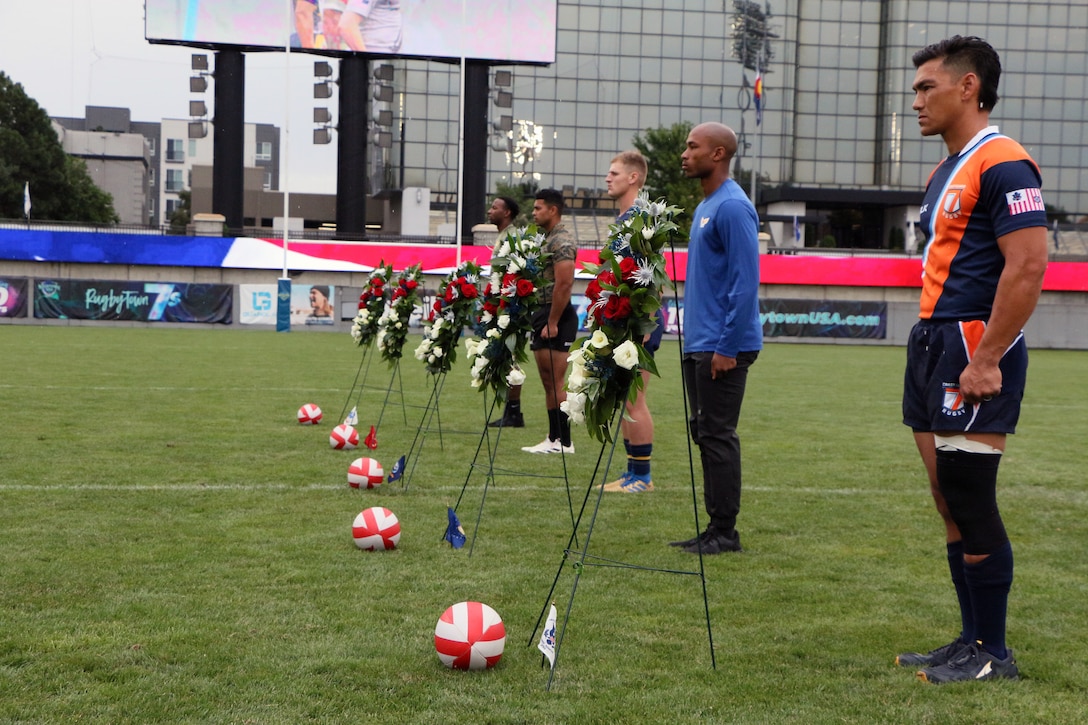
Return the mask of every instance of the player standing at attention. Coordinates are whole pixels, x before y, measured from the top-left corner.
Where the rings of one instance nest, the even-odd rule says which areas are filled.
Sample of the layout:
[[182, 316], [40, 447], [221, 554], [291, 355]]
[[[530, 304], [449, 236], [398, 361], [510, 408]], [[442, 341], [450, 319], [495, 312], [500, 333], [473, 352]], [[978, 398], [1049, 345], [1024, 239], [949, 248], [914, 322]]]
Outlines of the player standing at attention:
[[946, 533], [947, 560], [960, 608], [961, 632], [952, 642], [925, 654], [899, 654], [897, 665], [919, 668], [917, 677], [931, 683], [1018, 677], [1017, 665], [1005, 642], [1007, 603], [1013, 577], [1013, 553], [996, 501], [997, 472], [1008, 434], [1015, 431], [1025, 386], [1027, 351], [1022, 329], [1037, 304], [1047, 263], [1047, 230], [1039, 169], [1023, 148], [988, 122], [997, 101], [1001, 62], [993, 48], [980, 38], [955, 36], [915, 52], [914, 108], [923, 137], [941, 135], [950, 154], [935, 168], [927, 184], [919, 222], [927, 236], [919, 320], [908, 339], [902, 421], [912, 429]]
[[[649, 371], [641, 370], [643, 388], [639, 390], [635, 401], [626, 403], [626, 414], [620, 422], [627, 456], [627, 471], [617, 480], [606, 484], [602, 487], [607, 492], [640, 493], [652, 491], [651, 462], [654, 432], [653, 420], [646, 401], [646, 391], [650, 376]], [[634, 201], [645, 183], [648, 169], [646, 160], [638, 150], [628, 150], [616, 155], [612, 160], [605, 178], [607, 195], [616, 201], [620, 213], [616, 221], [621, 222], [633, 215]], [[645, 348], [652, 357], [660, 346], [664, 328], [664, 321], [660, 307], [656, 314], [658, 326], [643, 342]]]
[[719, 123], [703, 123], [690, 130], [680, 162], [685, 176], [699, 180], [705, 197], [693, 212], [684, 295], [683, 349], [682, 372], [690, 405], [690, 436], [700, 449], [705, 505], [710, 520], [704, 532], [692, 539], [671, 543], [690, 553], [715, 554], [742, 551], [736, 524], [741, 498], [741, 448], [737, 430], [749, 367], [755, 362], [762, 347], [762, 327], [759, 317], [759, 218], [751, 201], [730, 175], [730, 166], [739, 146], [735, 131]]

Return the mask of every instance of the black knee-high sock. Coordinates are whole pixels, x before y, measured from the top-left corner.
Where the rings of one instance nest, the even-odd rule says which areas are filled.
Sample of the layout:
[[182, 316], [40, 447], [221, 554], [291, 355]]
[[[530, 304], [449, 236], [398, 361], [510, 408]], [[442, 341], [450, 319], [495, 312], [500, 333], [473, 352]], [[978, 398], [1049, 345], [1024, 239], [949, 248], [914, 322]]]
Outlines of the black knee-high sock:
[[560, 429], [559, 415], [561, 411], [557, 408], [550, 408], [547, 410], [549, 425], [548, 439], [553, 441], [558, 440], [561, 438]]
[[563, 446], [569, 446], [572, 444], [570, 423], [568, 415], [560, 409], [556, 409], [558, 419], [559, 433], [559, 438]]
[[1013, 551], [1009, 542], [977, 564], [965, 563], [963, 568], [967, 585], [969, 589], [974, 613], [976, 630], [975, 637], [988, 652], [1001, 659], [1007, 657], [1005, 637], [1008, 597], [1013, 578]]
[[963, 547], [961, 541], [947, 543], [947, 556], [951, 579], [954, 585], [961, 613], [961, 638], [966, 642], [972, 642], [976, 640], [974, 614], [971, 598], [964, 572]]

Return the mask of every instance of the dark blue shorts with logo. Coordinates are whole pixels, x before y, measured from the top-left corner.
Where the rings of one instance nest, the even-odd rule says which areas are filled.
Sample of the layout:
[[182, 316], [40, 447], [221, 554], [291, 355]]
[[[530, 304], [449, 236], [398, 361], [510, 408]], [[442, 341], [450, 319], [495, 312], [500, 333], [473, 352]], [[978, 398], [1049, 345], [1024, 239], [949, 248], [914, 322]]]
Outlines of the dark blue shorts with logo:
[[921, 320], [912, 329], [908, 342], [903, 401], [903, 423], [917, 432], [939, 432], [1014, 433], [1018, 420], [1025, 387], [1028, 353], [1024, 337], [1020, 335], [1004, 354], [999, 365], [1002, 375], [1002, 391], [991, 400], [972, 405], [964, 402], [959, 389], [959, 376], [967, 365], [985, 326], [981, 320], [952, 322]]

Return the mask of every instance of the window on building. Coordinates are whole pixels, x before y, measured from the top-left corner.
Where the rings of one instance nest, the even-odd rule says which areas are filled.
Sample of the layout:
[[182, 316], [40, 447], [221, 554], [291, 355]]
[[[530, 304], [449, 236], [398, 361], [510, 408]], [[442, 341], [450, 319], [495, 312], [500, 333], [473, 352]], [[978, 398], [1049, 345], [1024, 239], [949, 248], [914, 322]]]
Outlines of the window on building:
[[148, 138], [148, 143], [149, 153], [152, 157], [156, 154], [156, 138]]
[[171, 162], [184, 162], [185, 158], [184, 143], [183, 139], [167, 139], [166, 161]]
[[261, 161], [268, 161], [272, 160], [272, 143], [263, 141], [257, 143], [256, 160]]
[[181, 191], [184, 187], [184, 173], [182, 169], [168, 169], [166, 172], [166, 191], [175, 193]]
[[271, 190], [272, 186], [272, 176], [271, 172], [266, 172], [264, 175], [264, 181], [263, 186], [264, 190]]
[[149, 187], [155, 187], [155, 168], [150, 168], [148, 174]]
[[148, 202], [148, 212], [151, 217], [153, 217], [155, 213], [155, 199], [151, 198]]
[[190, 158], [195, 158], [197, 155], [197, 143], [196, 139], [189, 139], [189, 154]]
[[180, 206], [180, 200], [176, 199], [166, 199], [165, 217], [168, 219], [172, 216], [174, 211]]

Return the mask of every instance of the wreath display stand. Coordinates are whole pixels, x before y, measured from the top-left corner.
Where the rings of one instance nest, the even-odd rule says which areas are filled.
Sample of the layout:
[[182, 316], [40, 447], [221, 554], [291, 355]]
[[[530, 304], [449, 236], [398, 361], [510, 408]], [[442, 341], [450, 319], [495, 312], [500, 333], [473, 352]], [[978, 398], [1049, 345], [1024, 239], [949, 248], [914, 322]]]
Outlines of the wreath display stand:
[[[702, 550], [698, 553], [698, 568], [694, 570], [655, 567], [620, 561], [589, 553], [592, 537], [604, 493], [603, 486], [606, 481], [616, 449], [616, 442], [621, 436], [622, 406], [613, 413], [613, 433], [610, 443], [602, 442], [600, 453], [577, 515], [573, 522], [572, 532], [564, 549], [554, 578], [535, 626], [529, 638], [528, 646], [532, 647], [549, 608], [554, 602], [554, 595], [565, 567], [569, 564], [574, 571], [570, 594], [562, 621], [556, 632], [553, 658], [545, 690], [551, 690], [567, 626], [571, 617], [580, 580], [587, 567], [612, 568], [698, 577], [701, 585], [709, 648], [712, 668], [716, 670], [716, 664]], [[689, 463], [694, 523], [696, 535], [701, 531], [690, 435], [688, 439]], [[587, 520], [586, 514], [591, 496], [595, 499]], [[583, 544], [578, 543], [579, 532], [584, 528]], [[685, 420], [687, 419], [687, 396], [684, 390]]]
[[[469, 548], [469, 557], [473, 552], [482, 517], [483, 510], [490, 487], [496, 480], [496, 474], [502, 474], [506, 476], [562, 480], [565, 488], [572, 524], [575, 520], [574, 507], [567, 467], [566, 454], [560, 453], [563, 468], [562, 475], [533, 473], [524, 471], [496, 467], [495, 463], [503, 430], [501, 426], [493, 429], [490, 425], [497, 410], [501, 417], [504, 401], [498, 396], [494, 396], [489, 403], [486, 390], [483, 401], [485, 423], [466, 476], [456, 502], [452, 508], [457, 511], [464, 498], [474, 473], [478, 470], [482, 472], [484, 479]], [[480, 460], [483, 451], [485, 460]]]

